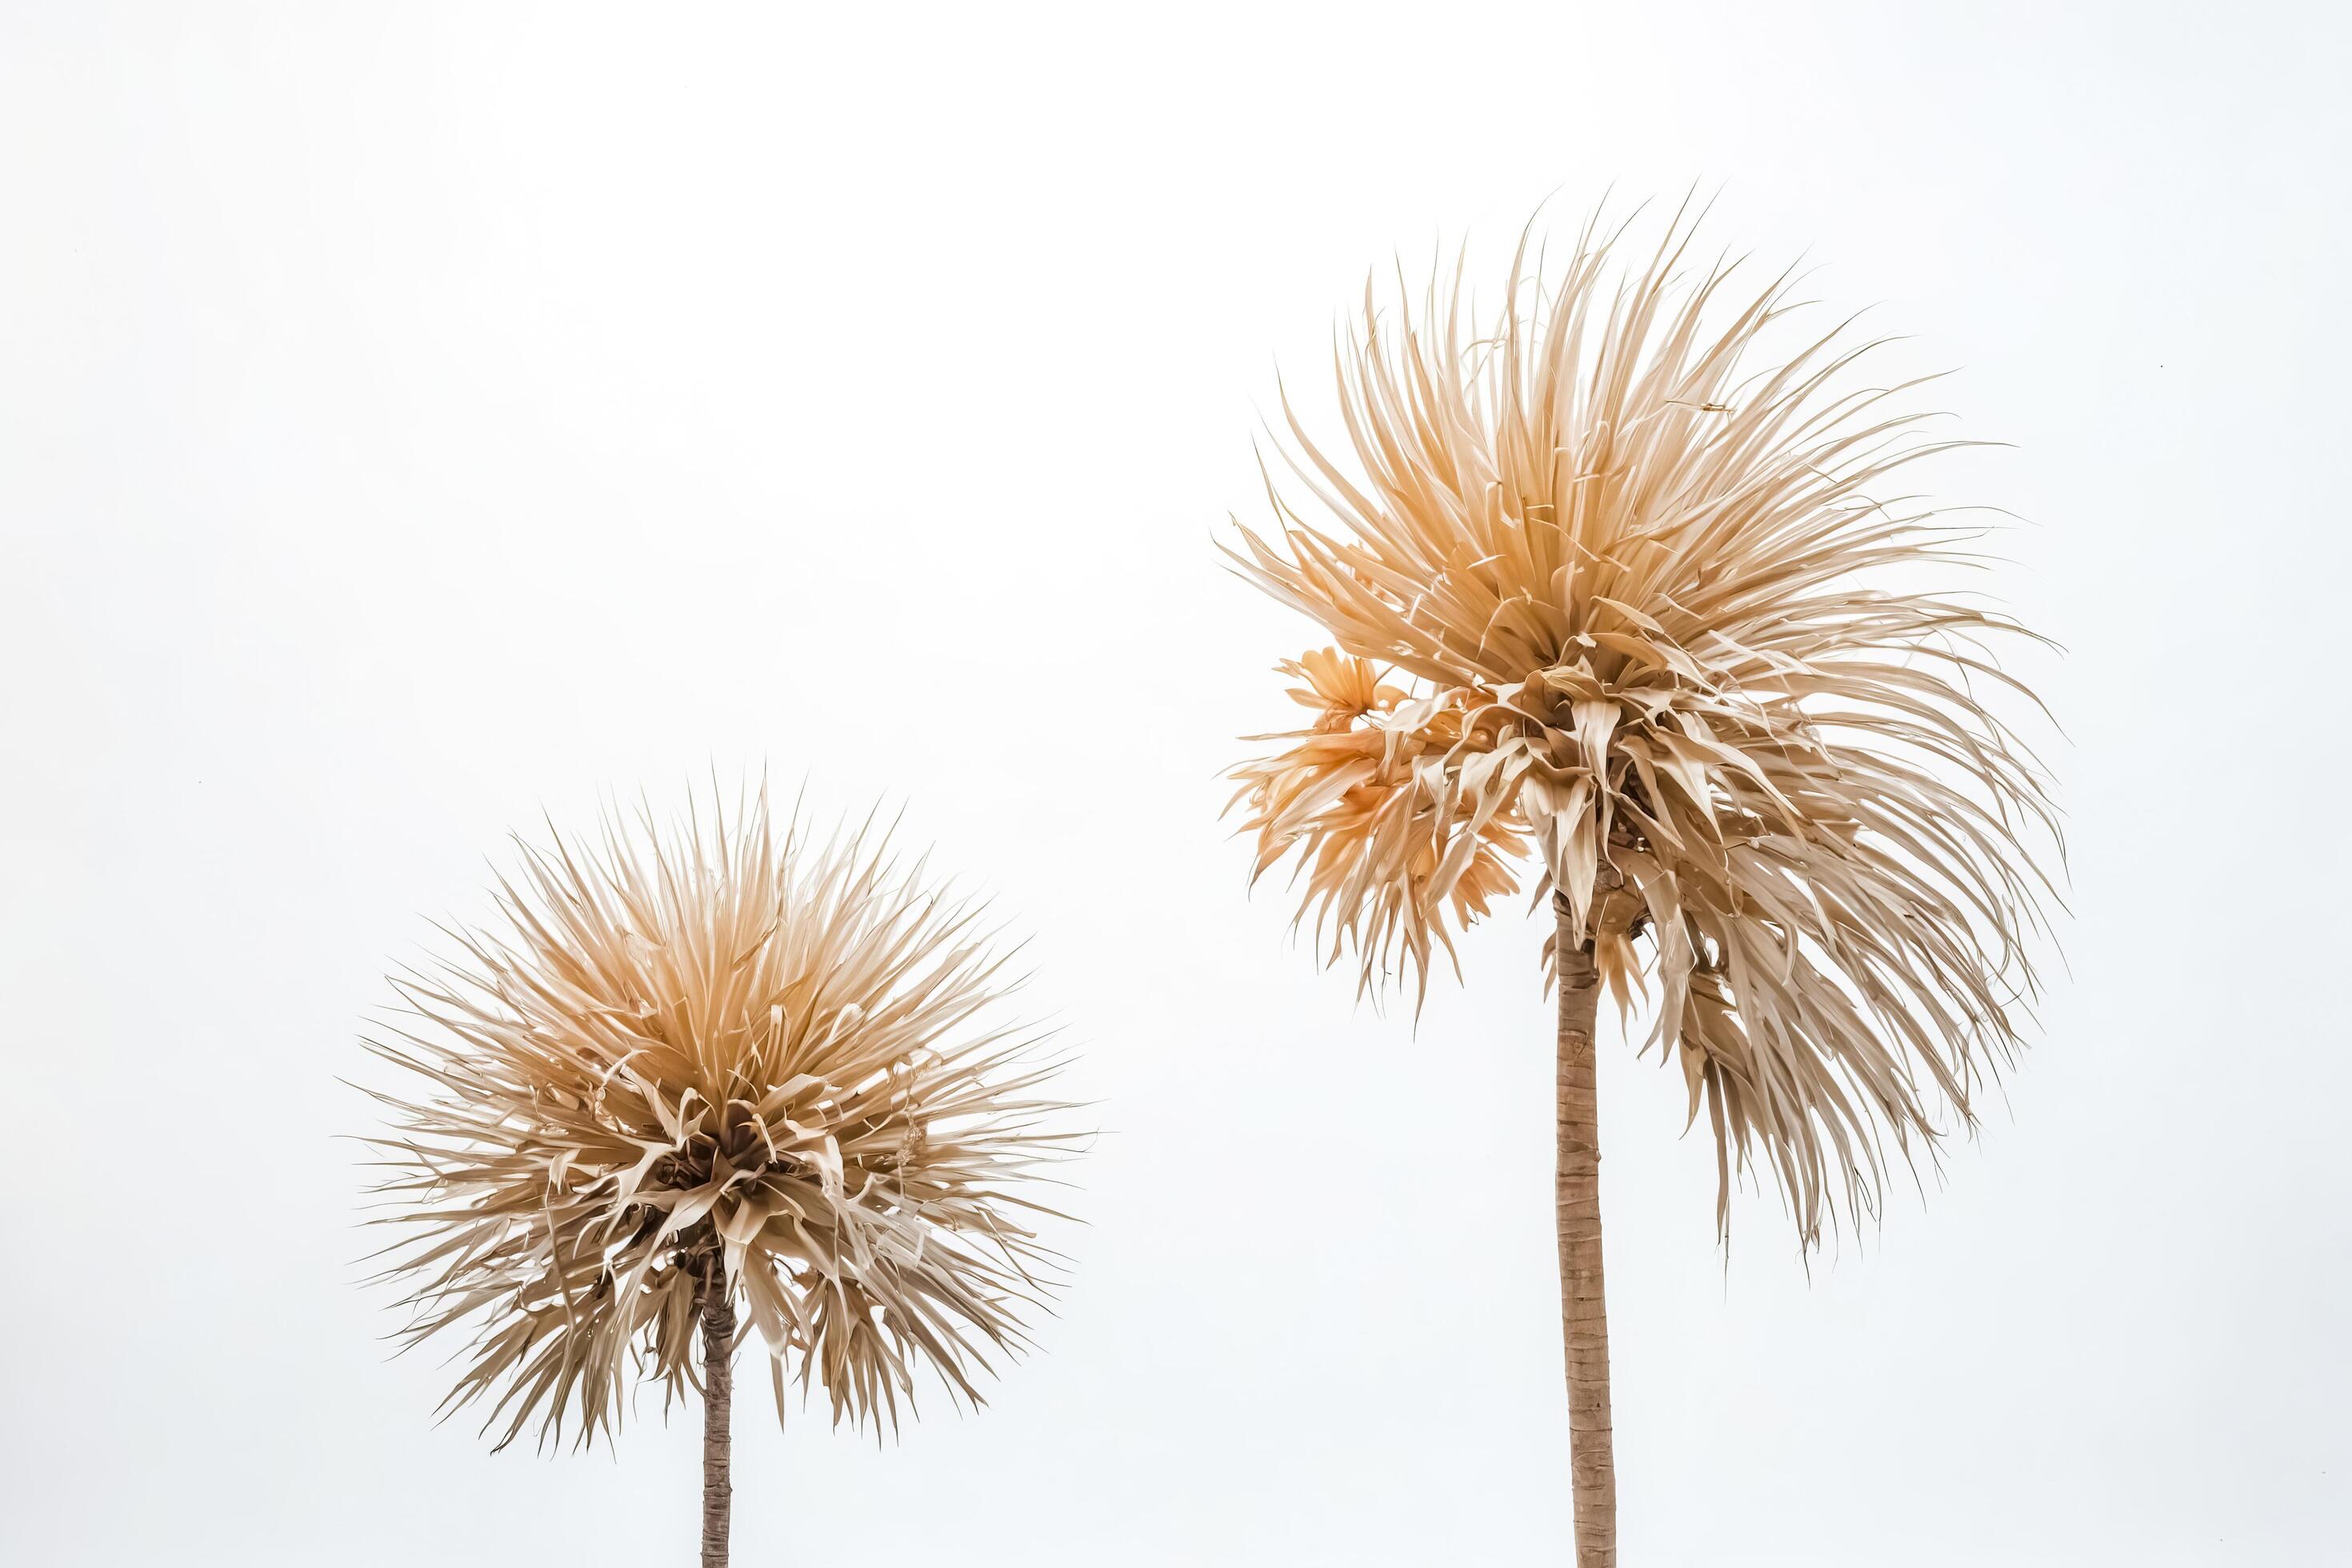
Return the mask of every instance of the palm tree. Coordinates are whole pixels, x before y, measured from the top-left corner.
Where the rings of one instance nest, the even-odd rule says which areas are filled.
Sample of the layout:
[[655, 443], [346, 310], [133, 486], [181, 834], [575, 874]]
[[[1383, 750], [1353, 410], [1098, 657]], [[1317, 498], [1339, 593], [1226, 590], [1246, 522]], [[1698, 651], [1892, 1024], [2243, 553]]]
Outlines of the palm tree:
[[446, 1411], [497, 1394], [484, 1426], [505, 1446], [535, 1422], [540, 1443], [560, 1442], [568, 1415], [580, 1447], [613, 1435], [634, 1380], [660, 1380], [668, 1401], [698, 1387], [705, 1409], [701, 1563], [726, 1563], [731, 1494], [729, 1426], [740, 1309], [765, 1346], [780, 1419], [789, 1376], [823, 1384], [835, 1424], [896, 1423], [919, 1366], [934, 1368], [952, 1398], [977, 1405], [992, 1354], [1023, 1347], [1022, 1310], [1039, 1304], [1054, 1270], [1028, 1220], [1045, 1211], [1023, 1189], [1070, 1139], [1053, 1129], [1063, 1106], [1035, 1092], [1059, 1065], [1036, 1055], [1037, 1033], [999, 1016], [1008, 985], [978, 905], [927, 883], [924, 864], [902, 865], [871, 823], [812, 844], [795, 819], [777, 833], [762, 789], [730, 819], [716, 800], [665, 837], [649, 817], [604, 821], [599, 843], [520, 846], [520, 877], [498, 881], [495, 930], [450, 931], [454, 952], [394, 980], [407, 1007], [372, 1051], [424, 1079], [416, 1097], [373, 1093], [388, 1112], [384, 1222], [403, 1228], [384, 1274], [408, 1285], [406, 1344], [449, 1331], [471, 1336]]
[[1790, 331], [1790, 277], [1739, 290], [1737, 261], [1689, 266], [1692, 226], [1678, 216], [1643, 264], [1614, 263], [1623, 234], [1588, 222], [1559, 279], [1548, 287], [1522, 243], [1489, 335], [1467, 328], [1459, 267], [1383, 317], [1368, 286], [1361, 327], [1341, 339], [1336, 379], [1350, 465], [1318, 447], [1285, 398], [1282, 451], [1311, 505], [1295, 508], [1269, 483], [1278, 526], [1227, 552], [1241, 576], [1318, 623], [1336, 645], [1280, 666], [1313, 721], [1238, 771], [1260, 874], [1295, 851], [1325, 962], [1353, 947], [1366, 988], [1399, 977], [1424, 994], [1433, 952], [1517, 886], [1512, 863], [1529, 848], [1554, 919], [1546, 958], [1558, 999], [1556, 1204], [1578, 1563], [1605, 1568], [1617, 1557], [1600, 1201], [1593, 1035], [1600, 991], [1651, 999], [1655, 1044], [1715, 1134], [1718, 1234], [1727, 1237], [1731, 1186], [1753, 1164], [1775, 1176], [1807, 1248], [1839, 1215], [1874, 1217], [1892, 1159], [1934, 1158], [1939, 1122], [1972, 1126], [1971, 1101], [2022, 1045], [2049, 883], [2037, 858], [2063, 847], [2039, 766], [1989, 694], [2007, 687], [2027, 714], [2038, 709], [1987, 648], [2021, 628], [1965, 598], [1921, 587], [1922, 569], [1965, 564], [1967, 531], [1878, 492], [1895, 469], [1957, 443], [1922, 437], [1902, 386], [1871, 386], [1854, 373], [1874, 344]]

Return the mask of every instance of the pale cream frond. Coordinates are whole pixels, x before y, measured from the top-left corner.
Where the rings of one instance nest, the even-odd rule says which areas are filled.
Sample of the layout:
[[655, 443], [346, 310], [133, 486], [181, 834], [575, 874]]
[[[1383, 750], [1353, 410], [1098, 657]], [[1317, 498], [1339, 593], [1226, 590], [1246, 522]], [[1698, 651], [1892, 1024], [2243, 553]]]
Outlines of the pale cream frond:
[[376, 1188], [401, 1238], [385, 1250], [385, 1277], [406, 1284], [404, 1342], [459, 1335], [466, 1345], [447, 1409], [483, 1404], [502, 1445], [534, 1426], [541, 1441], [611, 1436], [633, 1382], [657, 1378], [674, 1396], [698, 1379], [697, 1288], [715, 1266], [773, 1362], [781, 1417], [786, 1378], [823, 1387], [835, 1421], [894, 1423], [924, 1365], [973, 1404], [994, 1361], [1024, 1345], [1023, 1321], [1054, 1285], [1055, 1260], [1034, 1232], [1042, 1169], [1074, 1144], [1038, 1032], [1004, 1015], [1009, 982], [982, 910], [897, 858], [872, 821], [813, 842], [798, 821], [773, 822], [763, 788], [729, 814], [715, 801], [665, 833], [648, 817], [607, 819], [594, 842], [521, 843], [517, 872], [499, 884], [493, 928], [452, 932], [452, 952], [394, 983], [408, 1005], [370, 1048], [410, 1075], [410, 1089], [373, 1093], [391, 1124], [373, 1142], [391, 1173]]

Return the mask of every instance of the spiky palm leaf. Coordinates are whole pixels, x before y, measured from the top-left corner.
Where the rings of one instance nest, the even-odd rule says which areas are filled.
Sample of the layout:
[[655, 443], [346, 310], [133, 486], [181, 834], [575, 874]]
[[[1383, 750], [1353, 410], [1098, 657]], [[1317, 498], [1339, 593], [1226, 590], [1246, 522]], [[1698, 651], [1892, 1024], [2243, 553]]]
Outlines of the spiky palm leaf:
[[2016, 688], [1984, 645], [2021, 629], [1961, 596], [1914, 588], [1919, 567], [1967, 563], [1965, 530], [1879, 492], [1901, 468], [1958, 443], [1925, 437], [1904, 385], [1871, 386], [1843, 327], [1770, 357], [1793, 303], [1789, 277], [1739, 295], [1735, 264], [1688, 268], [1689, 227], [1677, 220], [1643, 266], [1622, 271], [1594, 224], [1549, 289], [1516, 257], [1499, 319], [1483, 337], [1465, 319], [1459, 270], [1383, 320], [1368, 286], [1361, 328], [1339, 351], [1339, 395], [1352, 468], [1311, 440], [1285, 400], [1286, 455], [1321, 520], [1273, 495], [1280, 528], [1228, 552], [1245, 578], [1322, 625], [1339, 646], [1282, 666], [1316, 720], [1238, 771], [1261, 872], [1297, 851], [1317, 929], [1360, 952], [1366, 984], [1402, 973], [1423, 988], [1434, 952], [1515, 884], [1509, 864], [1525, 844], [1621, 1000], [1646, 975], [1656, 990], [1654, 1041], [1674, 1057], [1717, 1141], [1721, 1225], [1736, 1173], [1758, 1157], [1777, 1174], [1807, 1245], [1837, 1211], [1875, 1212], [1888, 1136], [1906, 1157], [1933, 1147], [1941, 1106], [1969, 1120], [1973, 1097], [2019, 1047], [2049, 883], [2036, 855], [2058, 842], [2053, 809], [2032, 754], [1977, 689]]
[[812, 844], [796, 819], [777, 831], [762, 791], [730, 820], [717, 805], [666, 838], [649, 819], [605, 821], [600, 845], [522, 843], [519, 879], [499, 880], [497, 930], [451, 931], [455, 952], [394, 982], [409, 1005], [401, 1026], [369, 1047], [424, 1080], [416, 1094], [376, 1093], [389, 1111], [385, 1222], [404, 1228], [386, 1272], [410, 1284], [408, 1342], [452, 1331], [472, 1336], [449, 1409], [494, 1394], [485, 1430], [503, 1423], [502, 1447], [537, 1418], [541, 1441], [559, 1439], [569, 1411], [581, 1444], [612, 1432], [634, 1379], [659, 1378], [673, 1395], [693, 1382], [698, 1284], [716, 1267], [767, 1347], [781, 1417], [789, 1368], [825, 1389], [835, 1422], [896, 1417], [924, 1363], [974, 1404], [992, 1353], [1022, 1345], [1021, 1314], [1052, 1282], [1051, 1258], [1031, 1229], [1036, 1167], [1066, 1148], [1035, 1031], [1003, 1017], [1004, 972], [978, 904], [929, 885], [923, 864], [902, 865], [873, 824]]

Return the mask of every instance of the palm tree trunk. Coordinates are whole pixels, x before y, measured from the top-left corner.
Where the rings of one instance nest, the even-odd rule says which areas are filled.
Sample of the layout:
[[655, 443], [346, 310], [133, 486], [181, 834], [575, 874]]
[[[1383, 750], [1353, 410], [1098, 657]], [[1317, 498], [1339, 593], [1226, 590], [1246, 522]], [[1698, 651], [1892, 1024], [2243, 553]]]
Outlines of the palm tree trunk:
[[1577, 1568], [1614, 1568], [1617, 1562], [1615, 1490], [1599, 1182], [1595, 1036], [1599, 980], [1591, 944], [1571, 940], [1572, 915], [1556, 894], [1558, 1001], [1556, 1208], [1567, 1384], [1570, 1406]]
[[715, 1258], [707, 1264], [700, 1300], [700, 1321], [704, 1350], [704, 1394], [703, 1490], [701, 1530], [701, 1568], [728, 1568], [731, 1493], [730, 1464], [731, 1363], [735, 1328], [734, 1316], [722, 1267]]

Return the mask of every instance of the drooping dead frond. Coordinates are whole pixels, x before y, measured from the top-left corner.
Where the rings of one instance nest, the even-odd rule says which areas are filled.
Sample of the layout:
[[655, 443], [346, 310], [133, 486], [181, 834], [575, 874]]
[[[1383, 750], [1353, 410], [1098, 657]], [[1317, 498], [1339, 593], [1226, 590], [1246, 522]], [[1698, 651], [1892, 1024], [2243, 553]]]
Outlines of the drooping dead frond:
[[518, 877], [499, 882], [497, 930], [454, 931], [455, 952], [394, 983], [409, 1005], [401, 1026], [369, 1048], [426, 1080], [415, 1096], [376, 1094], [389, 1111], [385, 1222], [404, 1228], [386, 1273], [409, 1284], [407, 1342], [450, 1331], [472, 1336], [448, 1409], [487, 1399], [503, 1446], [536, 1419], [541, 1441], [559, 1439], [569, 1415], [583, 1445], [613, 1431], [632, 1381], [657, 1377], [674, 1395], [694, 1380], [697, 1288], [716, 1268], [766, 1345], [781, 1417], [788, 1378], [823, 1384], [835, 1422], [896, 1417], [922, 1363], [975, 1405], [992, 1355], [1024, 1344], [1021, 1316], [1050, 1286], [1052, 1264], [1030, 1226], [1036, 1167], [1067, 1147], [1035, 1031], [1002, 1017], [1007, 983], [978, 904], [932, 886], [870, 825], [810, 843], [797, 823], [772, 825], [763, 791], [730, 818], [716, 805], [665, 837], [649, 819], [605, 822], [599, 844], [523, 844]]
[[1655, 981], [1655, 1041], [1677, 1061], [1718, 1142], [1723, 1224], [1733, 1174], [1754, 1159], [1776, 1173], [1808, 1245], [1827, 1211], [1875, 1212], [1886, 1136], [1906, 1158], [1932, 1146], [1940, 1105], [1969, 1121], [1972, 1096], [2021, 1043], [2056, 816], [2032, 755], [1977, 689], [2017, 688], [1987, 645], [2022, 629], [1956, 595], [1914, 590], [1921, 565], [1958, 565], [1968, 531], [1880, 493], [1897, 468], [1958, 443], [1924, 437], [1904, 386], [1870, 386], [1842, 327], [1770, 358], [1792, 310], [1788, 277], [1741, 293], [1738, 265], [1689, 266], [1690, 229], [1678, 219], [1644, 264], [1622, 269], [1593, 225], [1549, 287], [1516, 257], [1498, 321], [1482, 337], [1465, 321], [1459, 272], [1382, 316], [1369, 287], [1361, 326], [1339, 353], [1339, 393], [1351, 464], [1316, 445], [1286, 404], [1286, 455], [1314, 511], [1275, 499], [1280, 528], [1229, 552], [1246, 579], [1319, 623], [1338, 646], [1285, 666], [1317, 720], [1237, 771], [1262, 870], [1297, 851], [1317, 925], [1360, 952], [1367, 984], [1395, 972], [1425, 987], [1433, 947], [1514, 887], [1507, 861], [1525, 842], [1614, 987]]

